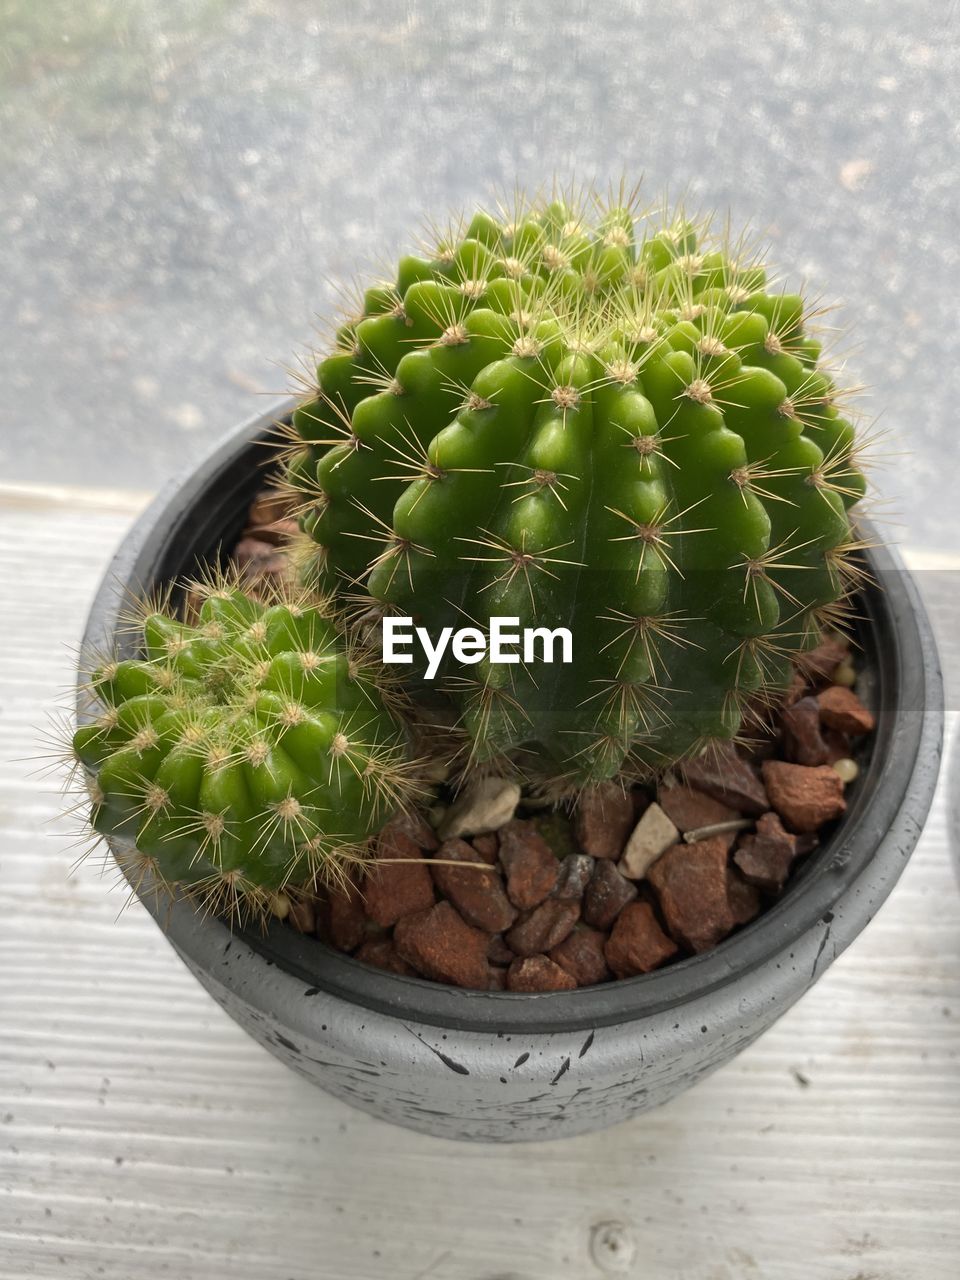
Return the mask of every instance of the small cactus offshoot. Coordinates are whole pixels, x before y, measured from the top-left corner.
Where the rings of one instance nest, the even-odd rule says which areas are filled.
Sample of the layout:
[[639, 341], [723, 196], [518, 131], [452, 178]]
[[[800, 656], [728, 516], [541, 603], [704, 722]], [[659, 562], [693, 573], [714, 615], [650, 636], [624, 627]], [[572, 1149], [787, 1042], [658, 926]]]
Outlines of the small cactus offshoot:
[[436, 635], [444, 626], [486, 626], [491, 615], [517, 617], [522, 628], [570, 628], [574, 639], [573, 663], [448, 666], [446, 684], [472, 745], [471, 763], [520, 759], [573, 788], [624, 772], [655, 772], [717, 740], [735, 738], [749, 709], [784, 688], [792, 660], [835, 618], [855, 579], [856, 544], [847, 511], [865, 491], [853, 432], [801, 296], [771, 286], [764, 265], [730, 238], [681, 215], [664, 224], [640, 216], [622, 195], [607, 202], [534, 201], [497, 214], [480, 213], [438, 240], [426, 256], [402, 258], [394, 281], [366, 290], [361, 314], [339, 330], [336, 350], [319, 363], [316, 387], [294, 413], [286, 485], [299, 495], [301, 527], [312, 541], [313, 580], [355, 604], [359, 587], [373, 611], [414, 615]]
[[347, 648], [328, 603], [318, 597], [257, 600], [233, 582], [191, 587], [205, 595], [191, 622], [181, 621], [167, 606], [145, 607], [136, 622], [142, 657], [102, 663], [89, 678], [90, 712], [73, 737], [73, 754], [87, 772], [94, 831], [129, 842], [129, 855], [117, 855], [138, 884], [147, 872], [159, 888], [179, 887], [213, 907], [243, 916], [262, 910], [279, 891], [343, 881], [351, 866], [366, 861], [365, 843], [413, 793], [404, 731], [387, 703], [379, 673]]

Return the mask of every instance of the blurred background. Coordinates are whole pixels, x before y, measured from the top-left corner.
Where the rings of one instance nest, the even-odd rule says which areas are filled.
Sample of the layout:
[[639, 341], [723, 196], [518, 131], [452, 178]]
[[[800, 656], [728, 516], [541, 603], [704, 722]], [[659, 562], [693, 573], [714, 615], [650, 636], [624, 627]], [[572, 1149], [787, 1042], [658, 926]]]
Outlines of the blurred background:
[[949, 466], [960, 385], [956, 348], [960, 82], [955, 3], [885, 0], [855, 7], [815, 0], [798, 8], [693, 0], [670, 3], [478, 0], [474, 3], [277, 0], [0, 0], [0, 231], [6, 299], [0, 313], [0, 475], [7, 479], [150, 489], [291, 383], [287, 371], [315, 340], [317, 324], [337, 303], [333, 285], [410, 245], [425, 218], [552, 178], [608, 181], [642, 175], [651, 200], [666, 193], [753, 225], [770, 240], [772, 261], [794, 282], [844, 306], [830, 320], [852, 328], [849, 376], [870, 386], [861, 407], [888, 431], [883, 492], [910, 542], [954, 546], [960, 523]]
[[889, 905], [801, 1003], [731, 1065], [665, 1108], [610, 1131], [557, 1144], [470, 1149], [395, 1130], [322, 1094], [267, 1055], [210, 1001], [139, 906], [126, 911], [93, 859], [79, 868], [54, 782], [36, 773], [45, 714], [74, 683], [74, 651], [96, 584], [146, 496], [199, 459], [217, 437], [278, 399], [337, 303], [337, 285], [412, 245], [422, 223], [526, 183], [643, 179], [650, 202], [673, 197], [757, 228], [788, 283], [843, 304], [830, 321], [850, 331], [848, 381], [869, 384], [860, 406], [886, 433], [877, 483], [930, 606], [951, 685], [951, 733], [960, 703], [960, 502], [957, 497], [960, 97], [959, 0], [778, 5], [740, 0], [408, 0], [0, 0], [0, 1280], [58, 1276], [78, 1280], [600, 1280], [609, 1274], [672, 1280], [957, 1280], [960, 1251], [960, 909], [949, 846], [960, 863], [960, 767], [950, 762], [921, 843]]

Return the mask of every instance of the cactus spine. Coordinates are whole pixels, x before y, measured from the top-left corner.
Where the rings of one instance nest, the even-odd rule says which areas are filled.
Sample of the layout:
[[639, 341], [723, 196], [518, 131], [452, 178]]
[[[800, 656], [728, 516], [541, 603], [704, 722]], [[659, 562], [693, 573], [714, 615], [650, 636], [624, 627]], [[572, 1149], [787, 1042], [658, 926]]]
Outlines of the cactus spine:
[[519, 206], [509, 217], [478, 213], [469, 225], [440, 240], [431, 257], [404, 257], [393, 284], [366, 291], [363, 317], [343, 327], [336, 351], [319, 363], [316, 391], [295, 411], [286, 483], [300, 495], [300, 524], [315, 546], [311, 570], [324, 587], [355, 599], [358, 585], [375, 610], [416, 615], [433, 631], [510, 615], [526, 627], [571, 628], [575, 661], [550, 668], [529, 663], [449, 667], [445, 686], [471, 739], [473, 763], [513, 757], [574, 787], [626, 772], [658, 770], [714, 740], [735, 737], [750, 706], [784, 688], [792, 656], [810, 644], [850, 591], [855, 543], [847, 511], [863, 493], [852, 424], [841, 414], [801, 297], [769, 287], [762, 264], [683, 217], [651, 230], [625, 201], [600, 202], [593, 211], [555, 200]]

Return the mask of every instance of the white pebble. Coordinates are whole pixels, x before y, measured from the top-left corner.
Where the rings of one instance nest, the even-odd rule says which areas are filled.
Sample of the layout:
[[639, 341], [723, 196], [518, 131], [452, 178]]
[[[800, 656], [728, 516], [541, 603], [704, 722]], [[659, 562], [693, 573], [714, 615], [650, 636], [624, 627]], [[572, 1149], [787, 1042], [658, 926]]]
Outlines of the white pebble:
[[844, 784], [852, 783], [857, 777], [859, 773], [859, 766], [852, 758], [841, 758], [833, 763], [832, 767], [839, 776]]
[[439, 837], [443, 840], [498, 830], [513, 817], [521, 794], [519, 785], [508, 779], [492, 776], [478, 778], [468, 785], [451, 806], [437, 828]]
[[279, 920], [283, 920], [289, 915], [291, 907], [291, 902], [285, 893], [277, 893], [272, 896], [270, 902], [270, 910], [272, 915]]
[[647, 807], [628, 840], [623, 856], [618, 865], [620, 873], [630, 879], [639, 880], [644, 878], [648, 870], [664, 852], [680, 839], [679, 830], [660, 806], [654, 802]]

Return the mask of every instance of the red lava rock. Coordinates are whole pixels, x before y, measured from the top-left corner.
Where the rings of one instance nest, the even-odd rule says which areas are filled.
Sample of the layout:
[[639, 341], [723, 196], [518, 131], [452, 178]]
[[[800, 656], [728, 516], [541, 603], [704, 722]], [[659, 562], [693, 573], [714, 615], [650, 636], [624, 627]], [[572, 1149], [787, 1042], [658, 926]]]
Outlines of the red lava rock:
[[807, 682], [802, 674], [798, 671], [794, 670], [791, 677], [791, 681], [783, 700], [782, 706], [788, 708], [794, 705], [804, 697], [808, 690]]
[[727, 867], [726, 879], [727, 897], [735, 926], [741, 926], [756, 918], [761, 908], [761, 898], [757, 888], [748, 882], [735, 870]]
[[379, 837], [380, 843], [387, 843], [395, 832], [404, 835], [422, 850], [432, 852], [439, 848], [440, 842], [435, 833], [423, 816], [414, 812], [402, 812], [394, 817], [382, 830]]
[[715, 945], [735, 927], [736, 921], [728, 896], [727, 850], [722, 839], [714, 837], [692, 844], [676, 844], [651, 867], [647, 877], [657, 891], [660, 906], [669, 931], [680, 942], [694, 952], [702, 952]]
[[771, 759], [763, 764], [763, 776], [769, 793], [771, 806], [777, 811], [787, 826], [797, 832], [814, 832], [824, 823], [840, 816], [846, 809], [842, 781], [830, 766], [808, 767]]
[[426, 977], [461, 987], [481, 990], [488, 989], [489, 967], [487, 959], [488, 935], [468, 925], [449, 902], [441, 902], [426, 910], [403, 916], [398, 922], [394, 931], [394, 942], [399, 956]]
[[677, 953], [677, 944], [662, 931], [650, 902], [640, 901], [627, 905], [620, 914], [605, 945], [606, 961], [616, 977], [623, 978], [649, 972]]
[[490, 964], [498, 966], [508, 966], [516, 956], [500, 934], [494, 934], [489, 941], [487, 954]]
[[756, 834], [743, 837], [734, 855], [734, 862], [747, 882], [769, 892], [778, 892], [782, 889], [798, 853], [796, 836], [785, 830], [777, 813], [771, 811], [758, 820]]
[[337, 948], [348, 952], [354, 950], [363, 941], [366, 931], [366, 917], [364, 913], [362, 897], [358, 888], [351, 883], [344, 889], [332, 888], [327, 891], [326, 918], [331, 942]]
[[369, 964], [387, 971], [406, 976], [415, 976], [415, 970], [401, 958], [397, 952], [393, 942], [389, 939], [380, 939], [366, 941], [355, 954], [355, 958]]
[[565, 939], [580, 917], [580, 905], [575, 902], [550, 899], [532, 911], [530, 915], [513, 926], [505, 935], [504, 940], [517, 956], [531, 956], [539, 952], [547, 952]]
[[604, 951], [606, 936], [603, 932], [587, 927], [577, 927], [561, 943], [550, 950], [549, 958], [573, 977], [578, 986], [592, 986], [606, 981], [611, 977]]
[[770, 805], [762, 784], [753, 768], [738, 753], [732, 743], [717, 743], [700, 757], [685, 762], [680, 768], [689, 786], [749, 816], [758, 815], [769, 809]]
[[582, 793], [577, 805], [574, 821], [575, 835], [584, 853], [596, 858], [619, 859], [634, 822], [634, 803], [631, 795], [615, 783], [607, 781]]
[[560, 864], [558, 881], [553, 893], [554, 898], [577, 901], [581, 899], [595, 867], [595, 858], [585, 854], [570, 854]]
[[499, 840], [497, 834], [492, 832], [479, 834], [471, 837], [470, 842], [481, 860], [493, 865], [497, 864], [499, 853]]
[[828, 763], [829, 749], [821, 734], [821, 714], [816, 697], [806, 696], [781, 712], [781, 723], [784, 731], [786, 753], [791, 761], [808, 766], [815, 766]]
[[[516, 922], [518, 912], [508, 899], [499, 873], [492, 869], [485, 871], [474, 866], [461, 868], [437, 863], [430, 865], [435, 884], [443, 895], [452, 901], [467, 923], [491, 933], [501, 933]], [[455, 838], [442, 843], [436, 855], [437, 859], [475, 863], [482, 861], [473, 845], [462, 839]]]
[[559, 877], [559, 863], [549, 847], [530, 822], [514, 819], [499, 831], [500, 860], [507, 877], [507, 894], [511, 902], [523, 911], [541, 904], [555, 888]]
[[286, 567], [286, 556], [269, 542], [253, 537], [244, 537], [234, 546], [233, 559], [239, 567], [258, 574], [282, 574]]
[[875, 728], [876, 722], [873, 715], [852, 690], [843, 686], [833, 685], [823, 690], [818, 696], [820, 718], [825, 725], [834, 730], [853, 735], [860, 735], [871, 732]]
[[624, 907], [638, 896], [637, 886], [621, 874], [609, 859], [601, 859], [596, 862], [595, 868], [584, 894], [582, 914], [586, 924], [599, 929], [608, 929]]
[[[683, 833], [712, 825], [736, 820], [742, 817], [742, 813], [713, 798], [688, 786], [679, 785], [661, 787], [658, 803], [677, 828]], [[737, 832], [733, 831], [722, 835], [729, 849], [736, 839]]]
[[508, 990], [516, 992], [546, 992], [572, 990], [577, 986], [576, 980], [562, 968], [544, 955], [538, 955], [515, 960], [507, 971], [506, 984]]
[[[377, 844], [377, 861], [368, 869], [364, 882], [363, 896], [367, 916], [377, 924], [385, 928], [392, 926], [403, 916], [428, 908], [434, 901], [433, 885], [427, 865], [419, 848], [410, 838], [397, 828], [380, 833]], [[414, 860], [391, 864], [392, 860], [401, 858]]]

